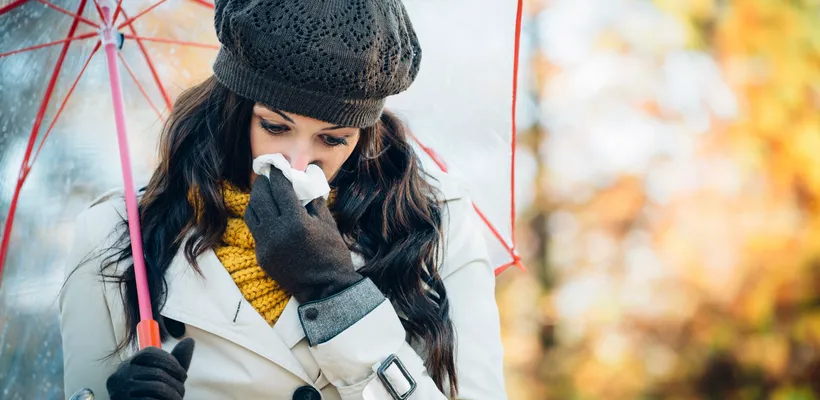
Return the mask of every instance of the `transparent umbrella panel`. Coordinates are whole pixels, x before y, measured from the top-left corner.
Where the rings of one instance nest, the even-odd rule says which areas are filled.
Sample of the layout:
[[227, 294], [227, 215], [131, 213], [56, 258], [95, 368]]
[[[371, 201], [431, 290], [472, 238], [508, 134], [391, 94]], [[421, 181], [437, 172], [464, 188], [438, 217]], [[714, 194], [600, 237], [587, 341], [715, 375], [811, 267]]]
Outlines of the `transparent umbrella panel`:
[[[64, 260], [74, 239], [73, 223], [78, 213], [95, 197], [108, 189], [122, 185], [122, 180], [106, 61], [98, 42], [97, 28], [80, 21], [71, 37], [88, 37], [70, 42], [64, 57], [62, 43], [0, 57], [0, 210], [0, 223], [7, 224], [9, 209], [33, 128], [54, 74], [56, 79], [34, 142], [28, 173], [18, 201], [0, 293], [0, 392], [3, 399], [58, 398], [62, 396], [62, 363], [57, 298], [64, 274]], [[127, 36], [122, 47], [120, 65], [127, 111], [127, 122], [135, 179], [144, 184], [153, 166], [157, 136], [168, 107], [164, 98], [173, 99], [183, 89], [208, 76], [216, 45], [212, 24], [212, 9], [189, 2], [167, 1], [140, 17], [148, 2], [125, 2], [118, 22], [137, 15], [132, 28], [124, 26], [120, 31]], [[82, 4], [77, 0], [49, 2], [28, 1], [0, 16], [0, 53], [6, 53], [66, 39], [74, 18], [56, 8], [77, 14]], [[91, 22], [101, 23], [94, 2], [88, 1], [80, 15]], [[137, 42], [136, 36], [200, 43], [211, 47], [174, 44], [150, 40]], [[149, 54], [153, 68], [166, 90], [160, 90], [144, 54]]]

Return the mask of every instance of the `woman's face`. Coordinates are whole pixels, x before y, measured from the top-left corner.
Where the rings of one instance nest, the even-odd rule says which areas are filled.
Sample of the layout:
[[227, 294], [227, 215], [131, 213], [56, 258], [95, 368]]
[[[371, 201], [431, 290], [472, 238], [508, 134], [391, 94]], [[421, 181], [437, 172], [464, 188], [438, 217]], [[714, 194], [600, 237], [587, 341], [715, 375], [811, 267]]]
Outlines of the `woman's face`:
[[[270, 109], [260, 104], [255, 104], [253, 111], [250, 132], [251, 151], [253, 158], [266, 154], [275, 153], [282, 153], [294, 169], [305, 170], [309, 164], [315, 164], [321, 168], [328, 180], [332, 179], [354, 150], [359, 140], [360, 134], [359, 128], [338, 126], [308, 117]], [[251, 181], [255, 180], [257, 174], [252, 174]]]

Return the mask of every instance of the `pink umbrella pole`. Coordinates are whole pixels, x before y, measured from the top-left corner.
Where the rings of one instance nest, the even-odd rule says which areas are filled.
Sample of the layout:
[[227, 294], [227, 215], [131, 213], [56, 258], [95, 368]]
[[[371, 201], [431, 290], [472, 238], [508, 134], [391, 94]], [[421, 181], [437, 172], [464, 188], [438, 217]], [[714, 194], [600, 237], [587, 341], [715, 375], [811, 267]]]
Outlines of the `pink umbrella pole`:
[[137, 327], [138, 344], [140, 349], [151, 346], [161, 347], [158, 323], [153, 318], [146, 273], [138, 208], [133, 180], [130, 156], [126, 131], [124, 101], [117, 59], [119, 35], [113, 27], [114, 3], [107, 1], [99, 1], [104, 20], [104, 26], [101, 30], [102, 42], [105, 48], [119, 147], [125, 192], [125, 196], [137, 291], [140, 315], [140, 321]]

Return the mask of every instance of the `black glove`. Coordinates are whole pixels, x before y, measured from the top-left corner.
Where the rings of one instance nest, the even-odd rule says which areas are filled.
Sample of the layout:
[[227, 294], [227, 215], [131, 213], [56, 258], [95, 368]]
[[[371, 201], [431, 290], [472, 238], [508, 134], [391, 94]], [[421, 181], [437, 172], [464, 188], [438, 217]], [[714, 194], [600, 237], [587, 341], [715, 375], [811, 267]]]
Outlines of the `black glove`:
[[337, 293], [363, 279], [355, 270], [351, 259], [351, 255], [323, 198], [318, 198], [303, 207], [297, 197], [290, 181], [277, 169], [271, 169], [270, 178], [259, 176], [254, 183], [244, 218], [254, 238], [257, 261], [262, 269], [286, 291], [292, 295], [301, 303], [325, 298]]
[[179, 342], [174, 348], [170, 354], [160, 348], [148, 347], [137, 352], [134, 356], [120, 364], [116, 371], [107, 380], [106, 385], [111, 400], [152, 399], [161, 400], [182, 400], [184, 395], [184, 384], [194, 348], [194, 340], [189, 337]]

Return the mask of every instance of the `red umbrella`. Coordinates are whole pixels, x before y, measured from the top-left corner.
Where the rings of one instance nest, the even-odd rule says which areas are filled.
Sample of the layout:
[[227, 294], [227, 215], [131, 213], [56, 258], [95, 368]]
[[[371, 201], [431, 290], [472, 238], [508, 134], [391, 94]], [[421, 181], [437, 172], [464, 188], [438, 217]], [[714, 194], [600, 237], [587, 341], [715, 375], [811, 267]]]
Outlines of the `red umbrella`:
[[[12, 198], [0, 246], [0, 279], [8, 251], [12, 228], [21, 190], [46, 141], [92, 59], [101, 47], [105, 52], [108, 70], [108, 81], [114, 113], [127, 209], [140, 308], [141, 321], [138, 330], [140, 348], [159, 344], [158, 326], [153, 319], [145, 275], [145, 268], [126, 126], [126, 112], [119, 65], [121, 64], [133, 80], [139, 92], [147, 101], [148, 106], [162, 119], [161, 107], [155, 104], [133, 68], [120, 51], [124, 41], [135, 44], [142, 54], [150, 76], [151, 87], [159, 93], [165, 109], [171, 110], [172, 98], [162, 78], [162, 72], [157, 68], [147, 47], [147, 43], [160, 43], [193, 48], [218, 49], [218, 44], [139, 35], [136, 24], [168, 0], [158, 0], [146, 8], [131, 15], [122, 7], [122, 1], [115, 3], [111, 0], [91, 0], [97, 15], [93, 18], [86, 17], [89, 0], [80, 0], [75, 10], [65, 9], [48, 0], [15, 0], [0, 8], [0, 17], [27, 3], [40, 3], [71, 18], [72, 22], [63, 38], [0, 53], [0, 60], [5, 57], [58, 45], [61, 49], [51, 73], [33, 124]], [[493, 221], [476, 204], [475, 209], [485, 223], [492, 238], [505, 252], [507, 260], [498, 263], [497, 274], [513, 264], [523, 268], [515, 247], [514, 225], [515, 217], [514, 163], [515, 159], [515, 109], [519, 42], [523, 0], [509, 1], [516, 11], [512, 73], [511, 129], [506, 132], [510, 144], [509, 171], [509, 221]], [[65, 95], [45, 131], [41, 132], [46, 113], [52, 100], [64, 62], [73, 43], [96, 40], [94, 47]], [[442, 156], [416, 139], [419, 146], [439, 168], [448, 172], [448, 167]], [[204, 0], [185, 0], [193, 6], [214, 9], [214, 4]], [[498, 224], [503, 223], [506, 229], [497, 229]]]

